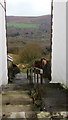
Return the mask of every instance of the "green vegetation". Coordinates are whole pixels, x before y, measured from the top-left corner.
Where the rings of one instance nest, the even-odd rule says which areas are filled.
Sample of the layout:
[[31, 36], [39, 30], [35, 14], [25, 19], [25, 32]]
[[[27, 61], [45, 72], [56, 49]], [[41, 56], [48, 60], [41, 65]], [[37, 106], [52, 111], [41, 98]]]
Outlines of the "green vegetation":
[[[8, 45], [8, 51], [9, 55], [13, 57], [14, 63], [14, 64], [18, 65], [18, 68], [19, 66], [21, 72], [25, 73], [27, 67], [31, 67], [34, 63], [36, 61], [40, 60], [42, 56], [43, 57], [47, 57], [45, 58], [50, 59], [50, 35], [51, 37], [50, 32], [50, 20], [47, 16], [47, 19], [43, 17], [42, 16], [42, 20], [41, 17], [37, 18], [38, 19], [31, 17], [33, 18], [26, 18], [26, 21], [25, 19], [20, 17], [21, 18], [15, 17], [8, 17], [7, 22], [8, 22], [7, 25], [7, 29]], [[25, 67], [24, 69], [22, 66], [23, 64]]]
[[17, 54], [19, 50], [19, 47], [15, 46], [8, 46], [8, 53], [10, 53]]
[[17, 33], [11, 33], [10, 35], [11, 37], [15, 37], [20, 35], [19, 32], [15, 32]]
[[29, 63], [29, 64], [33, 62], [35, 62], [33, 61], [41, 57], [41, 49], [39, 45], [40, 44], [34, 43], [27, 43], [29, 44], [25, 45], [26, 46], [22, 48], [24, 49], [20, 49], [19, 53], [19, 57], [20, 63]]
[[13, 27], [24, 28], [38, 28], [39, 26], [39, 24], [24, 24], [12, 23], [7, 23], [7, 26]]
[[22, 73], [26, 73], [26, 69], [20, 68], [20, 70]]

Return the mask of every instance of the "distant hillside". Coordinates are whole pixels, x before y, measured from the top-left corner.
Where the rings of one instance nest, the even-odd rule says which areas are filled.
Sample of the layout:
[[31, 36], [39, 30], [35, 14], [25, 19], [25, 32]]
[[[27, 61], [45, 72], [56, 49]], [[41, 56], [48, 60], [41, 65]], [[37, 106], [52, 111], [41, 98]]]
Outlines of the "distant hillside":
[[50, 15], [46, 15], [44, 16], [34, 17], [30, 17], [14, 16], [7, 16], [7, 27], [8, 43], [8, 47], [22, 47], [29, 42], [38, 42], [40, 44], [41, 42], [41, 46], [45, 46], [50, 44], [50, 39], [51, 23], [51, 17]]
[[28, 24], [50, 24], [51, 16], [50, 15], [46, 15], [46, 16], [32, 17], [28, 17], [14, 16], [7, 16], [7, 22], [10, 23], [15, 23]]

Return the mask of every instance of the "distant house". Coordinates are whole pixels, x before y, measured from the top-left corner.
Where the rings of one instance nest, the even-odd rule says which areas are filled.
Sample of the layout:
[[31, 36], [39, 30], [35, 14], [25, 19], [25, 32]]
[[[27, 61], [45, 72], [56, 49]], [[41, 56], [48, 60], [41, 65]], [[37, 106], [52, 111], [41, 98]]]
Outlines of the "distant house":
[[52, 23], [53, 23], [52, 28], [52, 75], [51, 73], [52, 78], [52, 82], [55, 83], [60, 83], [68, 87], [68, 57], [67, 53], [68, 39], [68, 22], [67, 24], [68, 20], [68, 0], [53, 0], [53, 4], [52, 9], [53, 9], [52, 14], [53, 14]]
[[5, 84], [9, 83], [8, 82], [7, 68], [7, 51], [6, 38], [6, 27], [5, 14], [5, 0], [0, 0], [0, 85]]

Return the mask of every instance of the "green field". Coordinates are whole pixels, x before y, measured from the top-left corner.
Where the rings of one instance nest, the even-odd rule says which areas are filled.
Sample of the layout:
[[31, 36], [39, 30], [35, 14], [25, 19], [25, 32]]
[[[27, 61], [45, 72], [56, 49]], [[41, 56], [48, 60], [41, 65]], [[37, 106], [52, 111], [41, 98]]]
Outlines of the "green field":
[[14, 23], [7, 23], [7, 26], [15, 27], [22, 28], [38, 28], [39, 26], [39, 24], [20, 24], [16, 23], [18, 24]]

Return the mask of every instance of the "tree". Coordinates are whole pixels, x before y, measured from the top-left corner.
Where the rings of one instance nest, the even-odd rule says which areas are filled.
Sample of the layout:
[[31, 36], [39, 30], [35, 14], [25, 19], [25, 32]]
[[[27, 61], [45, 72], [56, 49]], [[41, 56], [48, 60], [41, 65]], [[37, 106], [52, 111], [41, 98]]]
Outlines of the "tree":
[[40, 57], [41, 57], [41, 49], [39, 44], [37, 43], [27, 43], [29, 44], [25, 45], [25, 47], [19, 51], [19, 56], [20, 62], [28, 63]]

